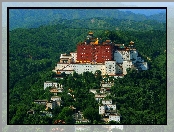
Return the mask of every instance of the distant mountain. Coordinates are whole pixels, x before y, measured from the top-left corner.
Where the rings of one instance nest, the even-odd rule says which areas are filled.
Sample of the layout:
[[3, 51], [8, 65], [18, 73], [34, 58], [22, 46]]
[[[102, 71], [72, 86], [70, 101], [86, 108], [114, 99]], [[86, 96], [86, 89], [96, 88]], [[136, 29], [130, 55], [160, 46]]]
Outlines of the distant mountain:
[[157, 14], [152, 16], [147, 16], [143, 14], [136, 14], [130, 11], [125, 11], [127, 12], [121, 11], [120, 11], [117, 9], [10, 9], [9, 16], [10, 24], [9, 22], [10, 30], [12, 30], [16, 28], [33, 28], [38, 27], [42, 25], [47, 25], [51, 23], [53, 23], [53, 21], [57, 21], [63, 19], [71, 20], [76, 19], [80, 19], [78, 20], [85, 19], [89, 19], [97, 17], [106, 18], [111, 18], [121, 20], [132, 20], [137, 21], [154, 20], [158, 22], [166, 22], [166, 14], [164, 13]]
[[96, 18], [81, 19], [77, 19], [69, 20], [63, 19], [56, 21], [52, 22], [52, 25], [60, 24], [70, 28], [80, 28], [93, 29], [98, 30], [96, 29], [103, 30], [115, 30], [128, 31], [126, 30], [133, 31], [140, 31], [157, 30], [161, 30], [165, 31], [166, 29], [166, 24], [164, 23], [160, 23], [154, 20], [134, 21], [136, 20], [124, 20], [112, 18], [108, 18], [96, 17], [98, 18], [94, 17]]
[[166, 14], [162, 13], [158, 13], [160, 14], [155, 14], [148, 17], [149, 20], [155, 20], [161, 22], [166, 22]]

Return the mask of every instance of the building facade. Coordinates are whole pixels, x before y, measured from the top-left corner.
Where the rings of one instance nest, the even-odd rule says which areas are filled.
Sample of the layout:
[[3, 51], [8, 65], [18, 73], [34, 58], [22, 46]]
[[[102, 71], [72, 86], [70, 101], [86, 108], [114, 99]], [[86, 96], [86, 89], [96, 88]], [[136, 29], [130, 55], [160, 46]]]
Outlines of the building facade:
[[120, 122], [120, 115], [116, 114], [110, 114], [109, 117], [109, 121], [113, 121]]
[[48, 87], [56, 87], [57, 89], [57, 82], [46, 81], [45, 83], [44, 81], [44, 90]]
[[61, 54], [60, 58], [60, 62], [58, 62], [53, 71], [57, 73], [58, 74], [60, 74], [64, 72], [66, 74], [73, 74], [74, 71], [79, 74], [81, 74], [88, 71], [94, 73], [95, 73], [96, 70], [100, 70], [102, 75], [107, 75], [114, 76], [115, 78], [126, 75], [127, 73], [126, 69], [129, 68], [134, 68], [138, 70], [147, 70], [148, 68], [147, 62], [145, 62], [142, 58], [138, 56], [138, 53], [136, 49], [135, 50], [134, 42], [131, 41], [128, 46], [124, 46], [124, 44], [116, 44], [112, 43], [109, 39], [103, 42], [99, 39], [94, 37], [92, 32], [89, 32], [89, 33], [85, 41], [77, 45], [77, 52], [72, 52], [69, 54]]

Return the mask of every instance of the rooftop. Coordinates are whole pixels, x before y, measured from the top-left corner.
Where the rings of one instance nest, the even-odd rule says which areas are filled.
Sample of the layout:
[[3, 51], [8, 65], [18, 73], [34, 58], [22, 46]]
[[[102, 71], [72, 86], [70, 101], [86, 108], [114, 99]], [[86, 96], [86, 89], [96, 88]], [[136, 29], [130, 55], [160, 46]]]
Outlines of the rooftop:
[[53, 96], [50, 98], [62, 98], [59, 96]]
[[33, 102], [47, 102], [49, 100], [36, 100]]
[[95, 98], [101, 98], [106, 97], [106, 94], [97, 94], [96, 93]]

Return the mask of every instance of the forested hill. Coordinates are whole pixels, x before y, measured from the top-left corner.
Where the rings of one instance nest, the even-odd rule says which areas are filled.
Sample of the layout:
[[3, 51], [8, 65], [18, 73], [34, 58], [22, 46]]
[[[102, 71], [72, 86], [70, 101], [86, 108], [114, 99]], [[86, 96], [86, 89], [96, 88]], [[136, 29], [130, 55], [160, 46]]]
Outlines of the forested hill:
[[[135, 42], [135, 46], [143, 59], [149, 63], [150, 70], [138, 73], [131, 72], [123, 79], [116, 80], [113, 90], [117, 95], [115, 99], [118, 103], [118, 107], [123, 117], [121, 122], [124, 124], [152, 124], [151, 120], [155, 118], [155, 124], [166, 124], [166, 103], [165, 105], [166, 97], [166, 32], [163, 26], [159, 26], [157, 31], [156, 26], [160, 25], [161, 23], [152, 24], [150, 28], [145, 29], [142, 21], [135, 23], [139, 29], [129, 30], [129, 23], [124, 22], [124, 30], [110, 30], [113, 25], [108, 24], [108, 28], [103, 28], [107, 25], [101, 26], [97, 24], [100, 21], [105, 24], [110, 20], [108, 19], [94, 18], [93, 27], [92, 23], [84, 28], [75, 19], [72, 26], [68, 25], [68, 20], [62, 20], [59, 24], [53, 25], [41, 26], [37, 28], [32, 28], [28, 29], [20, 28], [9, 31], [9, 104], [9, 120], [11, 124], [51, 124], [54, 120], [46, 117], [42, 117], [36, 114], [35, 116], [29, 116], [25, 113], [32, 108], [37, 111], [44, 108], [35, 107], [32, 102], [37, 99], [45, 99], [50, 97], [47, 90], [46, 92], [43, 87], [43, 82], [52, 80], [53, 75], [51, 71], [55, 66], [59, 59], [61, 53], [76, 51], [76, 46], [78, 42], [84, 41], [89, 31], [94, 31], [94, 36], [106, 39], [110, 39], [116, 43], [124, 43], [126, 46], [131, 40]], [[85, 78], [89, 79], [90, 85], [76, 85], [80, 82], [80, 74], [78, 79], [75, 81], [72, 76], [69, 77], [69, 81], [63, 80], [64, 84], [68, 83], [77, 90], [82, 92], [77, 92], [79, 96], [84, 97], [84, 93], [86, 87], [92, 86], [95, 80], [85, 75]], [[85, 96], [91, 98], [82, 99], [84, 100], [79, 99], [79, 104], [70, 101], [63, 95], [64, 101], [67, 106], [72, 103], [76, 106], [80, 106], [84, 110], [86, 109], [85, 105], [80, 104], [87, 104], [86, 102], [93, 104], [95, 103], [93, 96]], [[55, 115], [54, 119], [60, 116], [56, 113], [61, 113], [62, 108], [57, 111], [54, 111]], [[151, 96], [153, 92], [154, 97]], [[97, 110], [98, 106], [95, 104]]]
[[115, 30], [128, 31], [126, 30], [133, 31], [140, 31], [157, 30], [166, 30], [166, 23], [160, 23], [154, 20], [134, 21], [136, 20], [124, 20], [113, 18], [109, 18], [95, 17], [97, 18], [81, 19], [77, 19], [71, 20], [63, 19], [56, 21], [56, 20], [51, 23], [52, 24], [57, 24], [57, 23], [65, 25], [68, 27], [73, 28], [83, 28], [96, 29], [111, 30]]
[[141, 14], [136, 14], [132, 12], [128, 11], [126, 11], [126, 12], [115, 9], [116, 10], [110, 9], [102, 9], [104, 10], [98, 9], [82, 9], [67, 9], [56, 10], [54, 9], [38, 9], [34, 10], [30, 9], [10, 9], [9, 15], [10, 23], [10, 30], [12, 30], [18, 28], [31, 28], [38, 27], [42, 25], [45, 25], [52, 24], [53, 21], [57, 21], [63, 19], [71, 20], [76, 19], [91, 19], [97, 17], [101, 17], [105, 19], [108, 18], [112, 18], [120, 20], [125, 20], [144, 21], [153, 20], [157, 22], [160, 22], [165, 23], [166, 21], [166, 15], [165, 13], [161, 13], [148, 16]]
[[[123, 28], [126, 30], [116, 30], [110, 31], [113, 25], [108, 24], [108, 32], [106, 32], [105, 27], [108, 21], [108, 18], [107, 20], [95, 18], [93, 23], [86, 25], [86, 28], [83, 28], [77, 21], [70, 26], [68, 22], [62, 20], [63, 25], [59, 24], [56, 25], [42, 26], [38, 28], [24, 29], [21, 28], [10, 31], [9, 41], [10, 51], [10, 76], [14, 76], [11, 82], [18, 80], [18, 79], [42, 69], [46, 68], [53, 68], [55, 64], [59, 59], [61, 53], [65, 53], [71, 52], [76, 50], [76, 44], [83, 41], [90, 30], [94, 32], [95, 36], [100, 37], [104, 39], [110, 39], [116, 43], [121, 43], [128, 44], [132, 39], [136, 44], [137, 50], [143, 55], [150, 57], [148, 58], [153, 58], [162, 53], [166, 50], [166, 32], [162, 30], [164, 29], [163, 26], [159, 26], [159, 30], [150, 30], [151, 28], [154, 29], [158, 24], [153, 25], [147, 30], [143, 30], [145, 26], [140, 26], [144, 23], [140, 22], [137, 22], [136, 26], [134, 30], [129, 30], [129, 23], [124, 23], [125, 26]], [[32, 72], [30, 65], [34, 68]], [[43, 61], [44, 65], [45, 66], [41, 66]], [[19, 71], [17, 73], [13, 71]], [[118, 23], [113, 21], [112, 21], [114, 23]], [[139, 27], [138, 30], [136, 27]], [[29, 71], [25, 70], [28, 69]]]

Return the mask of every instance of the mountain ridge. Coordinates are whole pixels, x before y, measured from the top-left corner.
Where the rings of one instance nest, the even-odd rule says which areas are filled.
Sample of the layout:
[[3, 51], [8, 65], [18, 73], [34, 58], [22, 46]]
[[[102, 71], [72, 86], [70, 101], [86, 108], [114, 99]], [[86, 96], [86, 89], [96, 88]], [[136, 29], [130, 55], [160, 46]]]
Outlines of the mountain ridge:
[[53, 21], [57, 21], [63, 19], [71, 20], [76, 19], [86, 19], [98, 17], [109, 18], [113, 18], [123, 20], [130, 20], [139, 21], [150, 20], [154, 20], [161, 23], [165, 23], [166, 21], [166, 15], [165, 13], [157, 14], [151, 16], [147, 16], [142, 14], [136, 14], [132, 12], [126, 12], [117, 10], [109, 9], [88, 9], [90, 10], [84, 9], [62, 9], [58, 10], [52, 9], [27, 9], [10, 9], [9, 20], [10, 20], [9, 23], [10, 30], [12, 30], [18, 28], [29, 28], [38, 27], [42, 25], [47, 25]]

